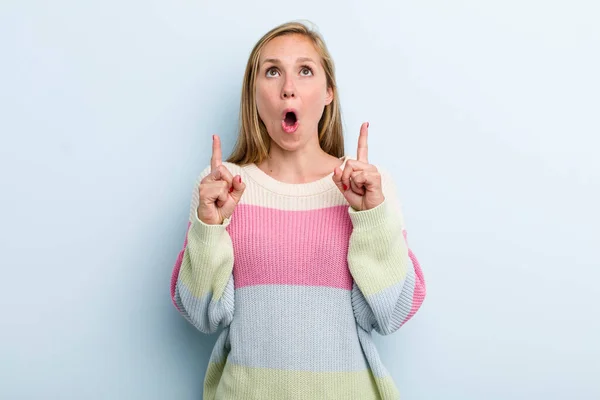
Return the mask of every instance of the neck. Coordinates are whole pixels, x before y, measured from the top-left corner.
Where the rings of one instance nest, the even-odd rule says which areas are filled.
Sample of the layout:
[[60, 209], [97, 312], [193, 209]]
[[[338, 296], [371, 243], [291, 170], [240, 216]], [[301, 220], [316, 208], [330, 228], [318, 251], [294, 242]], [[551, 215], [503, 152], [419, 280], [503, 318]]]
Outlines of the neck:
[[302, 183], [311, 182], [329, 174], [335, 167], [340, 165], [341, 161], [325, 152], [320, 147], [308, 149], [302, 149], [294, 151], [287, 151], [272, 143], [269, 155], [258, 167], [272, 177], [280, 181], [290, 183]]

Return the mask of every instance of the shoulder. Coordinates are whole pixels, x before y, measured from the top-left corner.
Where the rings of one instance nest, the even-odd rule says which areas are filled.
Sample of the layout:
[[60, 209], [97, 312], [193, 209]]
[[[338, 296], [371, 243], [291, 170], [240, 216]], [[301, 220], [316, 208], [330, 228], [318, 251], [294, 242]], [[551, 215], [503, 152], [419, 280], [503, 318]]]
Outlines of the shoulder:
[[394, 179], [393, 175], [387, 167], [383, 166], [376, 166], [381, 176], [381, 180], [383, 185], [394, 187]]

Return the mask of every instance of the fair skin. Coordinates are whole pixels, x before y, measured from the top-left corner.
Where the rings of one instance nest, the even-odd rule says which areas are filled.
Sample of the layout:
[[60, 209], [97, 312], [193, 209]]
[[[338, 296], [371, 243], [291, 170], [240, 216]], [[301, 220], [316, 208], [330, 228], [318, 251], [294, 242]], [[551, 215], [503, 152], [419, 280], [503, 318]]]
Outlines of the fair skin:
[[[341, 165], [341, 161], [323, 151], [320, 147], [318, 137], [318, 124], [324, 109], [333, 99], [333, 90], [327, 84], [326, 75], [320, 61], [320, 57], [310, 40], [300, 35], [284, 35], [273, 39], [265, 45], [261, 53], [256, 81], [256, 104], [260, 118], [266, 127], [271, 141], [269, 157], [257, 166], [275, 179], [288, 183], [302, 183], [314, 181], [327, 175], [337, 166]], [[298, 119], [298, 126], [296, 131], [292, 133], [285, 132], [282, 126], [282, 112], [292, 107], [296, 112]]]
[[[340, 168], [342, 161], [320, 149], [318, 138], [318, 124], [324, 109], [333, 99], [333, 91], [327, 84], [326, 77], [317, 52], [309, 40], [299, 35], [285, 35], [273, 39], [263, 48], [256, 80], [256, 103], [259, 115], [266, 127], [271, 141], [269, 157], [257, 167], [277, 180], [288, 183], [302, 183], [315, 181], [333, 172], [332, 179], [351, 207], [358, 211], [373, 209], [384, 201], [380, 175], [376, 167], [368, 163], [368, 123], [362, 124], [359, 137], [356, 160], [347, 160], [344, 169]], [[207, 224], [222, 224], [225, 219], [231, 216], [246, 187], [239, 175], [233, 176], [222, 163], [222, 156], [220, 138], [214, 134], [211, 163], [211, 173], [201, 181], [199, 189], [200, 201], [197, 211], [199, 220]], [[286, 130], [285, 110], [293, 109], [297, 118], [294, 122], [294, 127]]]

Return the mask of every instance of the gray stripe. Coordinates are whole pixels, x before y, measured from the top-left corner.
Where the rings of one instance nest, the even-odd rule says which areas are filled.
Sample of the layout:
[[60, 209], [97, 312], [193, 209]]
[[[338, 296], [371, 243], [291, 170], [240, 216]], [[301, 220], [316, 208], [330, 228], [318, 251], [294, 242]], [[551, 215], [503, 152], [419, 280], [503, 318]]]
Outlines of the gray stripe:
[[217, 340], [214, 346], [209, 360], [211, 363], [220, 364], [225, 362], [231, 347], [229, 339], [229, 334], [230, 328], [226, 327], [219, 335]]
[[409, 271], [408, 271], [400, 297], [391, 318], [392, 320], [391, 328], [392, 332], [400, 328], [408, 316], [412, 309], [413, 303], [414, 292], [416, 284], [416, 276], [412, 262], [411, 261]]
[[413, 296], [415, 285], [415, 274], [411, 262], [411, 267], [408, 271], [405, 280], [385, 289], [379, 293], [371, 295], [365, 298], [355, 281], [353, 284], [352, 295], [352, 302], [357, 322], [362, 328], [368, 332], [374, 329], [381, 335], [387, 335], [397, 331], [412, 309]]
[[231, 324], [230, 331], [231, 352], [228, 361], [247, 366], [293, 370], [318, 371], [358, 371], [368, 369], [358, 338], [357, 327], [351, 304], [351, 292], [343, 289], [317, 286], [275, 285], [257, 285], [235, 289], [235, 317]]
[[364, 353], [368, 363], [374, 376], [378, 378], [382, 378], [388, 376], [389, 374], [382, 362], [370, 332], [365, 332], [362, 328], [358, 327], [358, 336]]
[[234, 286], [233, 275], [231, 275], [223, 294], [221, 298], [217, 301], [212, 301], [212, 292], [200, 298], [194, 296], [184, 283], [178, 280], [176, 287], [175, 300], [184, 317], [198, 329], [203, 333], [210, 334], [215, 333], [220, 326], [227, 326], [232, 322], [234, 311]]

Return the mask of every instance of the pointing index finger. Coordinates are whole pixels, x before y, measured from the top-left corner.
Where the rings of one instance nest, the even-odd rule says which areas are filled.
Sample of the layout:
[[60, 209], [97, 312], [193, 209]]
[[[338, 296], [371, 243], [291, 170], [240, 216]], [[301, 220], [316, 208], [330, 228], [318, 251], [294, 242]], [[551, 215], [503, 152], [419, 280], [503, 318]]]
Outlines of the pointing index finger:
[[212, 153], [211, 164], [211, 172], [217, 169], [222, 163], [222, 156], [220, 139], [218, 135], [213, 135]]
[[367, 146], [368, 129], [369, 123], [367, 122], [361, 125], [360, 133], [358, 141], [357, 157], [357, 161], [368, 163], [368, 144]]

